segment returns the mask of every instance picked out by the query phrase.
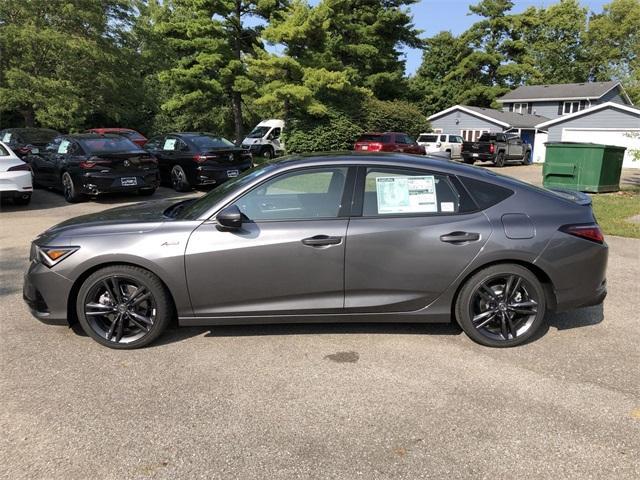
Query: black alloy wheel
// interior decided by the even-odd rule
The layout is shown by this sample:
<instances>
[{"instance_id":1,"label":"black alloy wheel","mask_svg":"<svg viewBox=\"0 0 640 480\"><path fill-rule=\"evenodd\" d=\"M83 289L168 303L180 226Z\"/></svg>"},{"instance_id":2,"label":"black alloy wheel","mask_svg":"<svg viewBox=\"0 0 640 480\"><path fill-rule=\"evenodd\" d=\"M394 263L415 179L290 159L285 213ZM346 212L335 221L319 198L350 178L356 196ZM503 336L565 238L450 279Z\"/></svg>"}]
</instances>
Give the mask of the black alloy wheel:
<instances>
[{"instance_id":1,"label":"black alloy wheel","mask_svg":"<svg viewBox=\"0 0 640 480\"><path fill-rule=\"evenodd\" d=\"M191 186L188 180L185 172L183 168L179 165L173 165L171 172L171 183L174 190L178 192L186 192L191 190Z\"/></svg>"},{"instance_id":2,"label":"black alloy wheel","mask_svg":"<svg viewBox=\"0 0 640 480\"><path fill-rule=\"evenodd\" d=\"M531 271L518 265L503 264L491 267L480 272L472 277L461 290L456 307L456 316L461 326L472 339L484 345L497 347L518 345L527 341L539 328L543 323L546 308L545 293L539 281Z\"/></svg>"},{"instance_id":3,"label":"black alloy wheel","mask_svg":"<svg viewBox=\"0 0 640 480\"><path fill-rule=\"evenodd\" d=\"M66 201L70 203L76 203L84 200L85 196L83 194L79 193L73 179L69 173L70 172L63 172L61 179L63 190L63 194Z\"/></svg>"},{"instance_id":4,"label":"black alloy wheel","mask_svg":"<svg viewBox=\"0 0 640 480\"><path fill-rule=\"evenodd\" d=\"M496 157L495 160L495 166L499 167L503 167L505 164L505 156L504 152L499 152Z\"/></svg>"},{"instance_id":5,"label":"black alloy wheel","mask_svg":"<svg viewBox=\"0 0 640 480\"><path fill-rule=\"evenodd\" d=\"M165 288L157 277L150 272L137 267L122 265L102 269L89 276L80 289L77 301L77 311L79 320L85 332L100 343L109 347L121 349L138 348L152 342L164 331L172 315L170 300Z\"/></svg>"}]
</instances>

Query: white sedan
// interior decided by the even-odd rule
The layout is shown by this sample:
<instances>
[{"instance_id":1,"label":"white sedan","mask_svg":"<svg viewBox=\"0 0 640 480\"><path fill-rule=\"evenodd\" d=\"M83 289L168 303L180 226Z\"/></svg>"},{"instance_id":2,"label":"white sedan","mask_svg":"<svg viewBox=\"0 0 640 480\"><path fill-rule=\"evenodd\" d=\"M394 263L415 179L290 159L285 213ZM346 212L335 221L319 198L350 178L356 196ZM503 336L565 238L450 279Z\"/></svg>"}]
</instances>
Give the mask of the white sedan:
<instances>
[{"instance_id":1,"label":"white sedan","mask_svg":"<svg viewBox=\"0 0 640 480\"><path fill-rule=\"evenodd\" d=\"M31 171L29 165L23 161L4 143L0 141L0 197L13 199L14 204L19 205L25 205L29 203L31 199L33 188Z\"/></svg>"}]
</instances>

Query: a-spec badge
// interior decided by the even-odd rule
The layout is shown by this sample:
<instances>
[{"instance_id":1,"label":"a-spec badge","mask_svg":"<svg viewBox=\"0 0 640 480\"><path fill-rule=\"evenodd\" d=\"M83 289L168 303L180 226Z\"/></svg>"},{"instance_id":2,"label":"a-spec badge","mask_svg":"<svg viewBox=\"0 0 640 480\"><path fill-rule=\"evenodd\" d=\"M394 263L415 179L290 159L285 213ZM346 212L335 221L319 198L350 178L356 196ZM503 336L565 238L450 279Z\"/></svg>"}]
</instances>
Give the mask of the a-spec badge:
<instances>
[{"instance_id":1,"label":"a-spec badge","mask_svg":"<svg viewBox=\"0 0 640 480\"><path fill-rule=\"evenodd\" d=\"M123 164L125 168L126 167L129 167L131 164L129 160L124 160Z\"/></svg>"},{"instance_id":2,"label":"a-spec badge","mask_svg":"<svg viewBox=\"0 0 640 480\"><path fill-rule=\"evenodd\" d=\"M233 154L229 154L228 158L231 163L234 159L234 158Z\"/></svg>"}]
</instances>

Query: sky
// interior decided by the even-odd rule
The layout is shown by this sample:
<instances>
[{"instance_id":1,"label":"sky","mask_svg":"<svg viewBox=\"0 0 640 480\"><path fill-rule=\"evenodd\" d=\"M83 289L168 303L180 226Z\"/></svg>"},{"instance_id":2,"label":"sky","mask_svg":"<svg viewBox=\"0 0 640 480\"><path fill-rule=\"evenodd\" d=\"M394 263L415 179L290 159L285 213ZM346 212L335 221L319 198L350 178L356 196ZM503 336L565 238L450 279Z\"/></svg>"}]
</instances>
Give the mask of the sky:
<instances>
[{"instance_id":1,"label":"sky","mask_svg":"<svg viewBox=\"0 0 640 480\"><path fill-rule=\"evenodd\" d=\"M474 15L467 15L469 5L478 3L478 0L422 0L411 8L416 28L423 30L423 37L429 37L443 30L449 30L456 34L460 34L480 18ZM513 0L515 4L512 13L519 13L531 6L540 7L559 2L556 0ZM411 75L419 67L421 60L421 50L411 49L406 52L406 72ZM600 12L604 4L609 3L609 0L583 0L579 2L593 12Z\"/></svg>"}]
</instances>

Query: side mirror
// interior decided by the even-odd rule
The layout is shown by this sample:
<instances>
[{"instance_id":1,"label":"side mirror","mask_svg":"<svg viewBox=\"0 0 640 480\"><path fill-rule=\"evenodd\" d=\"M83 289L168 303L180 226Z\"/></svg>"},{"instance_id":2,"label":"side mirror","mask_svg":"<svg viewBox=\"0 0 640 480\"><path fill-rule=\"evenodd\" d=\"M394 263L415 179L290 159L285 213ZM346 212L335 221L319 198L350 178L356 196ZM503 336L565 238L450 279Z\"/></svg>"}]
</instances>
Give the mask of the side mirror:
<instances>
[{"instance_id":1,"label":"side mirror","mask_svg":"<svg viewBox=\"0 0 640 480\"><path fill-rule=\"evenodd\" d=\"M231 229L239 229L242 225L242 214L239 208L235 205L232 205L225 208L219 212L216 216L216 220L219 225L226 228Z\"/></svg>"}]
</instances>

